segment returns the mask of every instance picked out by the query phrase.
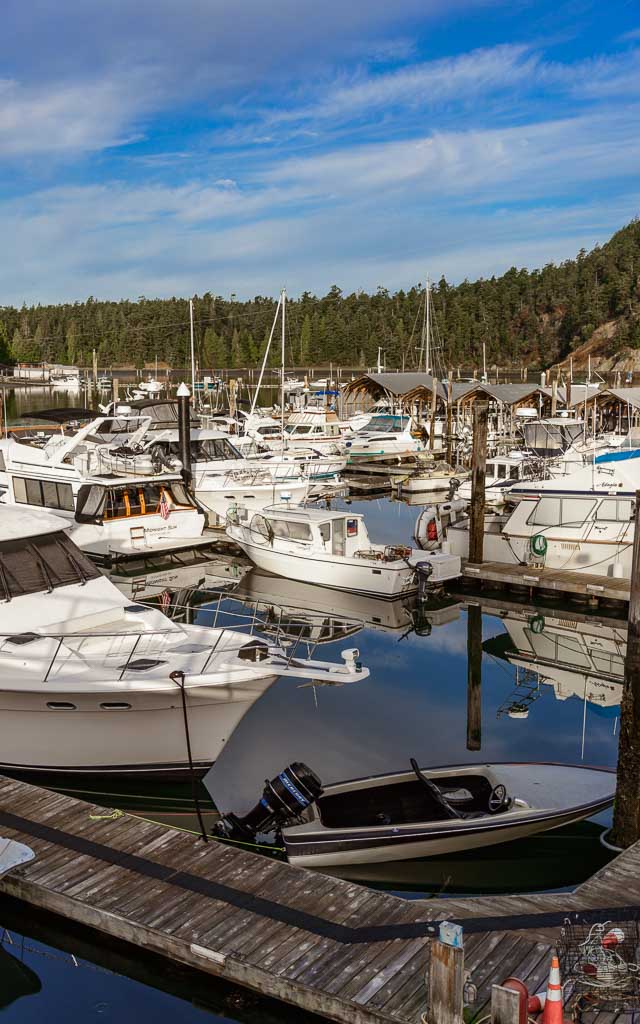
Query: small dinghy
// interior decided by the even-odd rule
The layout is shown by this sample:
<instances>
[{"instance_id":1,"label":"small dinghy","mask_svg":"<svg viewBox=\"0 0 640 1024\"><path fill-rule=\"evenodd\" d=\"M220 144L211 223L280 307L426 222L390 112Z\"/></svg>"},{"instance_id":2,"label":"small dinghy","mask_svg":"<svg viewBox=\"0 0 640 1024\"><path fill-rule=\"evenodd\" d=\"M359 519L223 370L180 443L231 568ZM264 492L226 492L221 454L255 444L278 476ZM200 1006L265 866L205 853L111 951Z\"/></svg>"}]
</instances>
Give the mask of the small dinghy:
<instances>
[{"instance_id":1,"label":"small dinghy","mask_svg":"<svg viewBox=\"0 0 640 1024\"><path fill-rule=\"evenodd\" d=\"M257 834L278 830L290 863L310 867L333 867L411 859L450 854L520 839L590 817L613 803L616 779L615 772L562 764L512 763L454 766L421 769L412 758L410 770L337 783L323 788L319 779L305 764L295 763L266 785L260 803L244 818L226 814L217 827L217 834L227 838L254 839Z\"/></svg>"},{"instance_id":2,"label":"small dinghy","mask_svg":"<svg viewBox=\"0 0 640 1024\"><path fill-rule=\"evenodd\" d=\"M35 855L33 851L25 845L16 841L0 836L0 877L14 869L34 859Z\"/></svg>"}]
</instances>

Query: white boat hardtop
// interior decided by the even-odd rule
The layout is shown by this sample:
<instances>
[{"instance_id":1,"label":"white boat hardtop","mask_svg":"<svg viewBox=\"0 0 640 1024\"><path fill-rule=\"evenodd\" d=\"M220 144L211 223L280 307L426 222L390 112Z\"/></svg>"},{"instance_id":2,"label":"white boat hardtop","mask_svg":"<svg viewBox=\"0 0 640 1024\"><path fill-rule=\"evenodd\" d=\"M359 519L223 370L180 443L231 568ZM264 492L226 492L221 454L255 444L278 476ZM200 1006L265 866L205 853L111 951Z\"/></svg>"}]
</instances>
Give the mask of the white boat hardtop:
<instances>
[{"instance_id":1,"label":"white boat hardtop","mask_svg":"<svg viewBox=\"0 0 640 1024\"><path fill-rule=\"evenodd\" d=\"M10 505L2 505L1 518L0 517L1 530L0 541L26 540L32 537L59 532L68 528L69 524L67 520L52 513L22 508Z\"/></svg>"}]
</instances>

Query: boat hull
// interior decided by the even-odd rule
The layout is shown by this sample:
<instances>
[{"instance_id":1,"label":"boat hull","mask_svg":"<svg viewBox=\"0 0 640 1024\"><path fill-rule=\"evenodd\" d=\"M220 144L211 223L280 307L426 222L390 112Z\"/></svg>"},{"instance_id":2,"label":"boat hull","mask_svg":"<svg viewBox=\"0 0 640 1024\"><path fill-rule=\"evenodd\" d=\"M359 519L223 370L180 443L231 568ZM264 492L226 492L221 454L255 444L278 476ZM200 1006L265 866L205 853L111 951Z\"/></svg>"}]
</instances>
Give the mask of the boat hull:
<instances>
[{"instance_id":1,"label":"boat hull","mask_svg":"<svg viewBox=\"0 0 640 1024\"><path fill-rule=\"evenodd\" d=\"M545 823L533 820L504 826L490 833L484 828L465 830L454 836L437 837L432 835L421 835L414 830L413 834L400 834L373 842L369 839L345 838L342 842L329 845L318 842L299 843L284 839L288 859L291 864L315 868L353 864L380 863L399 860L408 860L454 854L525 838L581 820L606 808L611 801L605 801L588 808L555 815Z\"/></svg>"},{"instance_id":2,"label":"boat hull","mask_svg":"<svg viewBox=\"0 0 640 1024\"><path fill-rule=\"evenodd\" d=\"M389 599L413 593L419 588L416 575L411 567L404 565L400 568L390 568L382 563L376 567L363 560L362 567L346 560L342 563L315 558L311 553L298 556L291 554L284 555L281 551L262 545L248 543L242 536L242 531L227 526L227 534L238 544L257 567L279 576L307 583L311 581L319 586Z\"/></svg>"},{"instance_id":3,"label":"boat hull","mask_svg":"<svg viewBox=\"0 0 640 1024\"><path fill-rule=\"evenodd\" d=\"M109 688L96 683L95 689L75 692L46 685L38 692L3 689L0 695L0 770L29 777L46 773L67 776L149 777L158 779L179 778L190 772L182 704L179 690L149 688L142 691L121 686ZM199 776L204 775L216 760L240 721L254 703L278 677L274 674L229 685L202 685L186 691L189 733L194 769Z\"/></svg>"}]
</instances>

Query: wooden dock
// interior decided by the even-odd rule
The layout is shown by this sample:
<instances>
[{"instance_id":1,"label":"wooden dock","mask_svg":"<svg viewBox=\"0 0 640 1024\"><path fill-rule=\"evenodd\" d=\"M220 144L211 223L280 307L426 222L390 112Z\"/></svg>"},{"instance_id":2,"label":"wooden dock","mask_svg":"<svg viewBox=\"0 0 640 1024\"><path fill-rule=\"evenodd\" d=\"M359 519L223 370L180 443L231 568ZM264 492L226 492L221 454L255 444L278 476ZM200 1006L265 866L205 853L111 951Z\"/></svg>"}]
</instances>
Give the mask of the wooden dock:
<instances>
[{"instance_id":1,"label":"wooden dock","mask_svg":"<svg viewBox=\"0 0 640 1024\"><path fill-rule=\"evenodd\" d=\"M37 859L1 879L0 890L23 901L175 961L333 1020L350 1024L419 1023L428 1001L425 977L429 964L431 943L443 918L462 923L465 929L465 967L478 991L472 1015L484 1016L493 986L512 973L522 978L533 992L542 987L548 972L550 950L566 913L602 908L607 920L640 905L640 843L625 852L572 894L410 901L216 842L206 843L184 833L0 776L0 833L30 845Z\"/></svg>"},{"instance_id":2,"label":"wooden dock","mask_svg":"<svg viewBox=\"0 0 640 1024\"><path fill-rule=\"evenodd\" d=\"M517 588L532 598L536 595L557 598L565 595L571 598L584 600L595 606L601 601L628 602L630 594L630 580L566 570L555 570L543 567L534 567L496 562L485 562L478 564L467 562L463 564L462 579L471 586L476 581L479 588L491 590Z\"/></svg>"}]
</instances>

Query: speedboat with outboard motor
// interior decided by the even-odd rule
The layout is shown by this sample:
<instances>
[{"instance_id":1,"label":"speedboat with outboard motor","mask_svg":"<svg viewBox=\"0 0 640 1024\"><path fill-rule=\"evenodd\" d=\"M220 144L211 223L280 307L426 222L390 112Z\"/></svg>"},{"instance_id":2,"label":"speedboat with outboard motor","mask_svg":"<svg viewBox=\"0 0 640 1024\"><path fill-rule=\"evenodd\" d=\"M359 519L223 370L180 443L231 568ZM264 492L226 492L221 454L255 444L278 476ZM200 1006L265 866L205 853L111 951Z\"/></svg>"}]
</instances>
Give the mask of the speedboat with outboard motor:
<instances>
[{"instance_id":1,"label":"speedboat with outboard motor","mask_svg":"<svg viewBox=\"0 0 640 1024\"><path fill-rule=\"evenodd\" d=\"M226 813L213 831L221 838L254 841L257 835L276 833L290 863L307 867L336 867L452 854L527 837L588 818L612 804L615 793L615 771L549 763L500 763L422 768L412 758L410 770L346 781L324 787L316 774L303 763L294 763L273 780L267 782L260 802L244 817Z\"/></svg>"}]
</instances>

